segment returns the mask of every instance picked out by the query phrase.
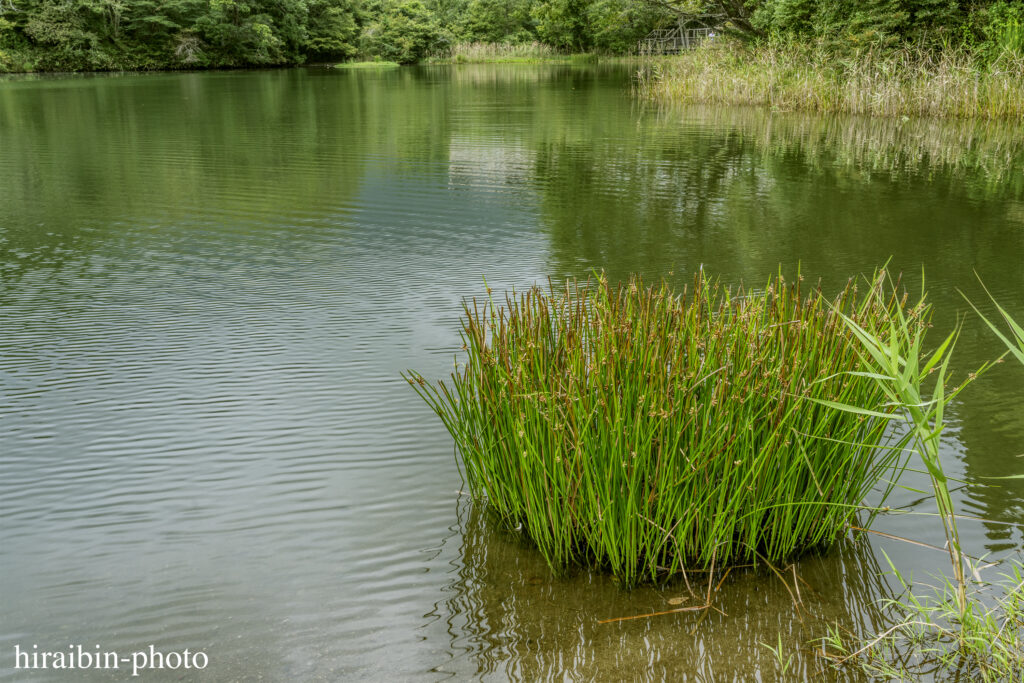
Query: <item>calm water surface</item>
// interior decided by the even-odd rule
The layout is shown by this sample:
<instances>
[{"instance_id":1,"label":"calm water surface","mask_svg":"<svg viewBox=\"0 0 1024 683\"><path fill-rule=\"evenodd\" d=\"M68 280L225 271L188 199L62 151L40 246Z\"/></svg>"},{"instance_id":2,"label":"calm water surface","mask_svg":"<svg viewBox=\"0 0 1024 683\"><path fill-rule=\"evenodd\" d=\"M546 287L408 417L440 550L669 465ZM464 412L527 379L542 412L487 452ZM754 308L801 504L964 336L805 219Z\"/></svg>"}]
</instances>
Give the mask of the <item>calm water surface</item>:
<instances>
[{"instance_id":1,"label":"calm water surface","mask_svg":"<svg viewBox=\"0 0 1024 683\"><path fill-rule=\"evenodd\" d=\"M1014 126L812 118L744 110L655 110L630 99L628 68L542 66L464 66L353 72L322 70L11 79L0 83L0 677L14 678L14 645L54 650L80 643L126 653L149 646L206 651L208 680L427 680L483 678L779 680L773 657L757 643L782 641L796 653L796 676L817 676L823 662L801 644L833 622L855 630L883 623L873 602L887 594L882 550L915 575L945 568L943 554L876 537L801 561L802 610L771 574L734 571L715 600L725 614L678 614L603 626L597 620L667 609L681 586L623 591L607 577L584 572L553 578L535 552L496 526L462 494L449 436L398 375L408 367L441 378L457 353L459 301L483 290L483 278L497 290L604 269L616 279L632 272L682 282L700 265L731 283L761 283L781 266L831 288L887 260L918 284L923 266L941 329L968 310L956 287L982 301L974 269L1012 312L1024 317L1024 139ZM993 522L1024 522L1024 484L989 485L984 478L1024 471L1024 372L1007 364L964 393L942 447L947 468L967 482L956 494L964 512L994 521L963 526L969 552L1005 557L1021 543L1021 532ZM1000 351L974 317L966 317L957 363L965 370ZM876 528L934 543L942 542L934 518L890 515ZM929 513L933 504L908 491L893 503ZM70 674L42 673L31 680L71 680Z\"/></svg>"}]
</instances>

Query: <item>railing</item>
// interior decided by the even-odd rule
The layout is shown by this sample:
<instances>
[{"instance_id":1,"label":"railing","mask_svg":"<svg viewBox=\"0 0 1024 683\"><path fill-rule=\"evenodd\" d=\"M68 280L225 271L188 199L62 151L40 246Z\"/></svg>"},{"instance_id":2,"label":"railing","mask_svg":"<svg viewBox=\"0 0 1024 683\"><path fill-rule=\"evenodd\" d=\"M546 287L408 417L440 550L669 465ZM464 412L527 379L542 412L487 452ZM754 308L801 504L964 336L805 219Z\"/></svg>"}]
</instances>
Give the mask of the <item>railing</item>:
<instances>
[{"instance_id":1,"label":"railing","mask_svg":"<svg viewBox=\"0 0 1024 683\"><path fill-rule=\"evenodd\" d=\"M676 27L668 29L656 29L638 43L638 51L640 55L677 54L681 51L694 48L715 35L715 29L707 27L693 28L685 28Z\"/></svg>"}]
</instances>

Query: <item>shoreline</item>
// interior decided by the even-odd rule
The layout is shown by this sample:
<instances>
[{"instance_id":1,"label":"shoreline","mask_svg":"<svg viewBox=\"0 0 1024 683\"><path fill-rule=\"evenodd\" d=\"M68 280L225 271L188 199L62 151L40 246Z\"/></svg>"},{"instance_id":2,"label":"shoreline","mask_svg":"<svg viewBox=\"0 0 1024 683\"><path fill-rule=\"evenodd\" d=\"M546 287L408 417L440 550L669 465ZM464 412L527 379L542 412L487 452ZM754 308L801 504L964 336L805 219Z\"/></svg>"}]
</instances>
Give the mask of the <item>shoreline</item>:
<instances>
[{"instance_id":1,"label":"shoreline","mask_svg":"<svg viewBox=\"0 0 1024 683\"><path fill-rule=\"evenodd\" d=\"M250 71L272 71L305 68L333 68L337 65L333 62L318 62L312 63L271 65L225 66L202 68L189 67L173 68L131 69L67 70L0 71L0 79L19 76L79 76L102 75L135 74L199 73L243 72Z\"/></svg>"},{"instance_id":2,"label":"shoreline","mask_svg":"<svg viewBox=\"0 0 1024 683\"><path fill-rule=\"evenodd\" d=\"M877 118L911 118L1012 121L1024 120L1024 56L1011 54L990 63L965 50L952 48L933 53L907 48L885 52L864 51L845 58L816 46L804 46L790 43L749 46L730 41L694 49L683 54L658 56L608 55L594 53L556 54L544 45L459 44L450 55L429 57L411 66L457 66L467 64L579 65L614 64L635 66L633 93L639 99L664 105L750 107L773 112L799 112L815 114L844 114ZM195 68L121 69L66 71L0 71L0 79L139 74L235 72L312 68L347 70L389 69L408 65L387 61L317 62L313 63Z\"/></svg>"}]
</instances>

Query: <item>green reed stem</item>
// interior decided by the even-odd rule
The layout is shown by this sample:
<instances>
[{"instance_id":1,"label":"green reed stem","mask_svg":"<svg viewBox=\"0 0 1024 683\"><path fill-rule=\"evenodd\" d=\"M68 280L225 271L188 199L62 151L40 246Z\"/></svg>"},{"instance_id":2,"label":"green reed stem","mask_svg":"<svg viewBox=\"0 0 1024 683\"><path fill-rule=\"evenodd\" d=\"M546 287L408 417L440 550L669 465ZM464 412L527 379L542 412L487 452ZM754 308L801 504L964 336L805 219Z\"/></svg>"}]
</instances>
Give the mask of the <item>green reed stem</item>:
<instances>
[{"instance_id":1,"label":"green reed stem","mask_svg":"<svg viewBox=\"0 0 1024 683\"><path fill-rule=\"evenodd\" d=\"M462 335L467 358L446 383L432 384L413 371L406 378L443 421L458 446L472 493L485 499L503 522L529 536L555 570L577 563L608 568L627 585L692 568L747 563L762 557L773 563L813 547L829 545L842 536L870 490L907 462L900 448L886 448L888 421L896 409L885 386L870 375L853 322L868 331L901 324L914 335L892 339L892 351L902 359L924 332L927 307L908 309L880 273L863 295L852 281L831 302L778 274L761 289L747 291L724 288L701 273L678 295L665 284L649 288L637 277L615 288L605 278L507 294L503 305L466 301Z\"/></svg>"},{"instance_id":2,"label":"green reed stem","mask_svg":"<svg viewBox=\"0 0 1024 683\"><path fill-rule=\"evenodd\" d=\"M862 359L870 369L865 375L873 379L886 396L888 405L898 408L889 419L905 421L909 427L907 442L912 443L928 474L934 491L937 509L942 522L956 587L956 602L962 615L968 610L966 570L954 506L939 453L940 438L945 426L945 408L975 378L992 365L987 364L956 387L950 388L947 384L950 360L959 332L959 326L929 355L924 352L924 329L913 312L925 309L923 292L921 300L908 316L902 307L896 309L896 315L882 320L855 321L851 316L840 314L844 322L861 344ZM836 406L851 413L861 413L861 409L853 405ZM935 378L929 397L924 387L933 373Z\"/></svg>"}]
</instances>

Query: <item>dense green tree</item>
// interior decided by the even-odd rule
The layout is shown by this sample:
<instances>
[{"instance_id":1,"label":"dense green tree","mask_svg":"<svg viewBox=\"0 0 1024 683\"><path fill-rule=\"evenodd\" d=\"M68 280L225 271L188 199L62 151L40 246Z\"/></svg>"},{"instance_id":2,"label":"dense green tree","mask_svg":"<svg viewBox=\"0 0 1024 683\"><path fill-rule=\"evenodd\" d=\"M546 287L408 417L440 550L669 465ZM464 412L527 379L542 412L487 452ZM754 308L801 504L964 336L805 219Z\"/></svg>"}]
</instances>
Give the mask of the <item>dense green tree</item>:
<instances>
[{"instance_id":1,"label":"dense green tree","mask_svg":"<svg viewBox=\"0 0 1024 683\"><path fill-rule=\"evenodd\" d=\"M852 34L864 40L893 44L910 39L927 39L930 32L933 37L950 28L955 20L958 10L955 0L865 0L853 15L850 26Z\"/></svg>"},{"instance_id":2,"label":"dense green tree","mask_svg":"<svg viewBox=\"0 0 1024 683\"><path fill-rule=\"evenodd\" d=\"M671 23L674 17L664 7L648 3L640 3L633 0L594 0L589 6L587 12L587 21L590 31L590 42L593 47L603 52L622 54L635 50L637 44L653 27Z\"/></svg>"},{"instance_id":3,"label":"dense green tree","mask_svg":"<svg viewBox=\"0 0 1024 683\"><path fill-rule=\"evenodd\" d=\"M840 50L912 44L935 48L961 43L994 60L1024 53L1024 0L0 0L0 70L42 69L47 70L183 68L298 64L308 59L384 58L406 63L416 61L454 41L523 42L538 40L565 51L629 52L653 27L669 25L681 17L711 14L733 31L756 40L769 36L823 42Z\"/></svg>"},{"instance_id":4,"label":"dense green tree","mask_svg":"<svg viewBox=\"0 0 1024 683\"><path fill-rule=\"evenodd\" d=\"M531 3L527 0L470 0L457 26L459 36L472 41L495 42L515 42L535 39L535 28L531 12Z\"/></svg>"},{"instance_id":5,"label":"dense green tree","mask_svg":"<svg viewBox=\"0 0 1024 683\"><path fill-rule=\"evenodd\" d=\"M862 42L868 41L894 44L900 41L938 39L964 21L968 3L955 0L674 0L644 0L656 5L668 5L683 13L716 15L727 18L733 27L747 34L758 36L770 34L809 35L840 37ZM975 5L989 6L993 2L976 2Z\"/></svg>"},{"instance_id":6,"label":"dense green tree","mask_svg":"<svg viewBox=\"0 0 1024 683\"><path fill-rule=\"evenodd\" d=\"M41 47L39 63L42 68L56 70L71 69L80 64L86 68L101 69L108 67L113 63L101 44L101 34L96 31L98 22L90 7L83 3L69 3L49 0L37 4L32 13L27 13L23 29L24 35L35 45Z\"/></svg>"},{"instance_id":7,"label":"dense green tree","mask_svg":"<svg viewBox=\"0 0 1024 683\"><path fill-rule=\"evenodd\" d=\"M593 0L540 0L534 7L532 13L537 25L537 31L541 40L553 46L567 50L581 52L592 48L592 36L588 20L588 13Z\"/></svg>"},{"instance_id":8,"label":"dense green tree","mask_svg":"<svg viewBox=\"0 0 1024 683\"><path fill-rule=\"evenodd\" d=\"M818 0L770 0L761 4L752 15L752 24L763 32L788 32L798 34L808 34L815 30L817 21L821 19L821 13Z\"/></svg>"},{"instance_id":9,"label":"dense green tree","mask_svg":"<svg viewBox=\"0 0 1024 683\"><path fill-rule=\"evenodd\" d=\"M357 46L362 20L362 11L357 0L308 0L308 26L305 47L310 54L320 57L331 57L348 58L354 56L358 50Z\"/></svg>"},{"instance_id":10,"label":"dense green tree","mask_svg":"<svg viewBox=\"0 0 1024 683\"><path fill-rule=\"evenodd\" d=\"M427 7L440 25L454 35L462 36L462 26L466 20L470 0L424 0ZM529 4L530 0L514 0Z\"/></svg>"},{"instance_id":11,"label":"dense green tree","mask_svg":"<svg viewBox=\"0 0 1024 683\"><path fill-rule=\"evenodd\" d=\"M262 2L250 0L210 0L208 10L196 20L195 27L205 43L213 48L217 63L227 65L296 63L302 61L302 47L305 42L305 26L307 9L304 0L271 0Z\"/></svg>"},{"instance_id":12,"label":"dense green tree","mask_svg":"<svg viewBox=\"0 0 1024 683\"><path fill-rule=\"evenodd\" d=\"M973 8L968 20L966 34L978 40L991 58L997 59L1007 53L1019 55L1024 53L1024 0L1000 0L987 6Z\"/></svg>"},{"instance_id":13,"label":"dense green tree","mask_svg":"<svg viewBox=\"0 0 1024 683\"><path fill-rule=\"evenodd\" d=\"M425 57L429 52L442 48L448 40L445 32L421 0L406 0L392 7L385 7L378 15L377 19L368 26L363 35L362 44L364 51L384 59L404 64L414 63Z\"/></svg>"}]
</instances>

